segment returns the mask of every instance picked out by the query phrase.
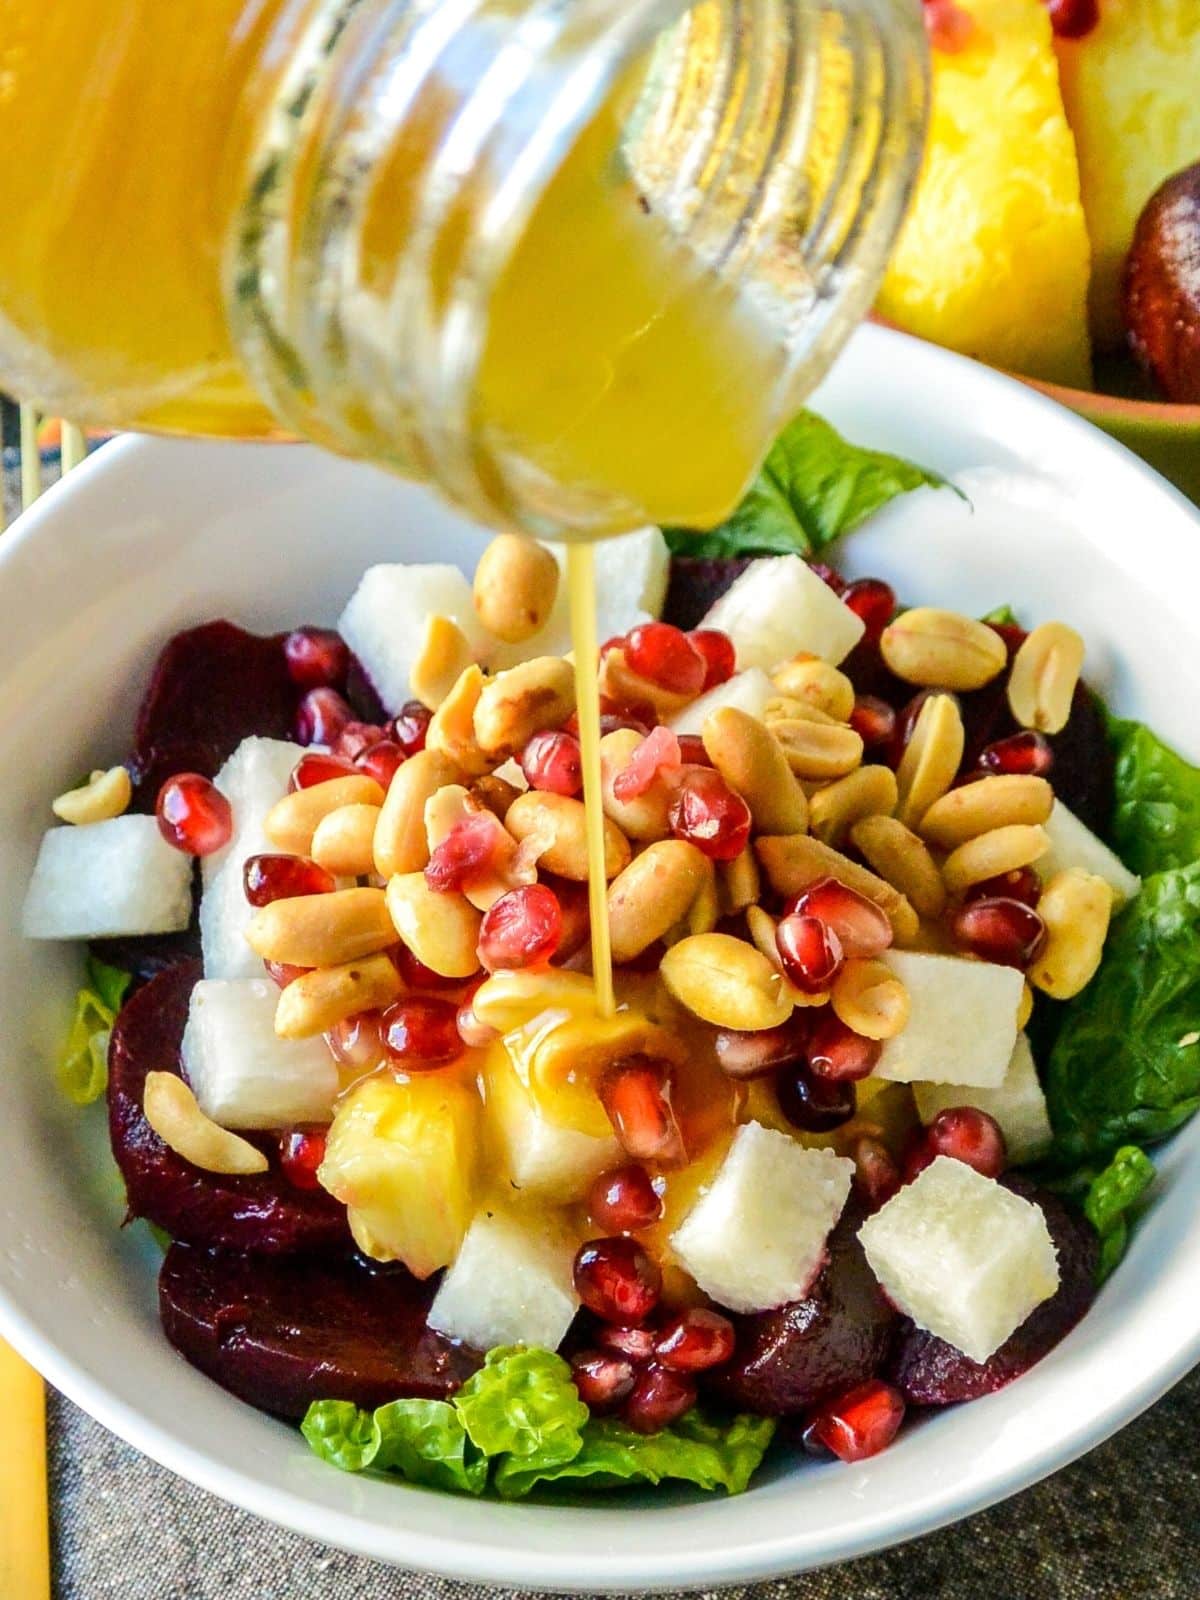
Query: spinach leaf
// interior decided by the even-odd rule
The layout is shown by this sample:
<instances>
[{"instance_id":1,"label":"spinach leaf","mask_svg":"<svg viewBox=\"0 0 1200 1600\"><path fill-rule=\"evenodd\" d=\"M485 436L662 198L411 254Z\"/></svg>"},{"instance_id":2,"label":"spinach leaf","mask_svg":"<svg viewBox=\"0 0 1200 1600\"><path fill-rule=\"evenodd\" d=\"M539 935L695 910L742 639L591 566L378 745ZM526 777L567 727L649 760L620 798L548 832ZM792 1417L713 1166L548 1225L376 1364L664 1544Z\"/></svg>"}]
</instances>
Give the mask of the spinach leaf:
<instances>
[{"instance_id":1,"label":"spinach leaf","mask_svg":"<svg viewBox=\"0 0 1200 1600\"><path fill-rule=\"evenodd\" d=\"M1110 1164L1092 1180L1084 1202L1084 1213L1100 1238L1100 1255L1096 1277L1101 1283L1109 1276L1125 1253L1129 1235L1128 1215L1154 1180L1157 1172L1151 1160L1137 1146L1125 1146L1118 1150Z\"/></svg>"},{"instance_id":2,"label":"spinach leaf","mask_svg":"<svg viewBox=\"0 0 1200 1600\"><path fill-rule=\"evenodd\" d=\"M1110 719L1110 729L1116 757L1115 778L1116 804L1112 822L1110 843L1130 869L1144 876L1185 866L1200 858L1200 770L1186 762L1140 722Z\"/></svg>"}]
</instances>

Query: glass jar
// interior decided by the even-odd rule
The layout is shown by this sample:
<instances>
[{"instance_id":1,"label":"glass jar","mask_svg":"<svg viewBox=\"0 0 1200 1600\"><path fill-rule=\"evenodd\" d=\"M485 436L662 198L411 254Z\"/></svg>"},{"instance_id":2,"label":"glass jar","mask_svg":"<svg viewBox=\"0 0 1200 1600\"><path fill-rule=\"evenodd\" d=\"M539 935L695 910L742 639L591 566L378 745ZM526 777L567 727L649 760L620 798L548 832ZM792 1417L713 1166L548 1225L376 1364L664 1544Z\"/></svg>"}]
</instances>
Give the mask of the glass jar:
<instances>
[{"instance_id":1,"label":"glass jar","mask_svg":"<svg viewBox=\"0 0 1200 1600\"><path fill-rule=\"evenodd\" d=\"M0 264L0 377L24 396L83 421L241 435L297 434L431 482L484 522L540 534L599 534L654 521L703 527L735 505L775 433L822 374L873 297L917 171L927 98L925 37L916 0L338 0L210 0L203 10L119 0L100 34L81 27L87 0L15 1L6 95L0 91L0 141L7 163L43 159L39 192L25 173L0 178L0 205L16 223L11 260Z\"/></svg>"}]
</instances>

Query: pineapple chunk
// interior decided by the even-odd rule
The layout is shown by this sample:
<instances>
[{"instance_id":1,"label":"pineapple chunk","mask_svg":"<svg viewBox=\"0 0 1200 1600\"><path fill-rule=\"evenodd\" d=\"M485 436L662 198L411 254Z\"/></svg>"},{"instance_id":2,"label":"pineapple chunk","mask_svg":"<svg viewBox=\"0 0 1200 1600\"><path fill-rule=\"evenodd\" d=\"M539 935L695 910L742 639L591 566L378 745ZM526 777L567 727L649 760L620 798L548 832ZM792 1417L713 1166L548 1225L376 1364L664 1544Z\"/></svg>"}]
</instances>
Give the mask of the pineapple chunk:
<instances>
[{"instance_id":1,"label":"pineapple chunk","mask_svg":"<svg viewBox=\"0 0 1200 1600\"><path fill-rule=\"evenodd\" d=\"M533 1095L517 1075L503 1043L491 1050L486 1068L486 1126L497 1150L497 1166L509 1183L524 1196L535 1196L563 1204L582 1198L593 1177L620 1162L620 1147L615 1137L597 1137L550 1120L537 1105Z\"/></svg>"},{"instance_id":2,"label":"pineapple chunk","mask_svg":"<svg viewBox=\"0 0 1200 1600\"><path fill-rule=\"evenodd\" d=\"M881 313L909 331L996 365L1051 381L1087 387L1090 371L1086 307L1089 255L1075 152L1060 93L1049 20L1043 0L958 0L977 25L974 36L960 53L934 52L932 121L925 167L878 303Z\"/></svg>"},{"instance_id":3,"label":"pineapple chunk","mask_svg":"<svg viewBox=\"0 0 1200 1600\"><path fill-rule=\"evenodd\" d=\"M1077 868L1104 880L1113 889L1115 909L1136 896L1141 889L1141 879L1127 869L1113 851L1057 798L1044 827L1050 842L1048 851L1038 861L1037 870L1046 883L1060 871Z\"/></svg>"},{"instance_id":4,"label":"pineapple chunk","mask_svg":"<svg viewBox=\"0 0 1200 1600\"><path fill-rule=\"evenodd\" d=\"M809 652L837 665L850 653L865 631L865 624L797 554L756 559L709 610L700 627L725 631L735 644L739 669L758 667L768 671L800 651Z\"/></svg>"},{"instance_id":5,"label":"pineapple chunk","mask_svg":"<svg viewBox=\"0 0 1200 1600\"><path fill-rule=\"evenodd\" d=\"M766 673L761 668L755 667L740 672L690 703L670 723L673 732L680 735L688 734L701 735L705 720L716 710L731 706L761 720L768 701L777 693Z\"/></svg>"},{"instance_id":6,"label":"pineapple chunk","mask_svg":"<svg viewBox=\"0 0 1200 1600\"><path fill-rule=\"evenodd\" d=\"M919 1116L924 1123L929 1124L944 1110L959 1106L973 1106L992 1116L1000 1127L1005 1139L1009 1160L1018 1166L1040 1159L1049 1148L1053 1135L1046 1104L1027 1035L1023 1031L1019 1036L1005 1077L998 1087L991 1089L938 1084L914 1084L913 1091Z\"/></svg>"},{"instance_id":7,"label":"pineapple chunk","mask_svg":"<svg viewBox=\"0 0 1200 1600\"><path fill-rule=\"evenodd\" d=\"M871 1267L892 1302L922 1328L947 1341L974 1362L986 1362L1040 1303L1053 1296L1060 1282L1056 1251L1040 1208L959 1161L942 1155L865 1222L858 1234Z\"/></svg>"},{"instance_id":8,"label":"pineapple chunk","mask_svg":"<svg viewBox=\"0 0 1200 1600\"><path fill-rule=\"evenodd\" d=\"M475 1216L454 1262L443 1278L428 1315L429 1327L485 1351L497 1346L521 1344L555 1350L565 1336L580 1305L571 1276L576 1243L553 1219L540 1214L522 1218L490 1207Z\"/></svg>"},{"instance_id":9,"label":"pineapple chunk","mask_svg":"<svg viewBox=\"0 0 1200 1600\"><path fill-rule=\"evenodd\" d=\"M1013 968L959 957L890 950L882 958L909 990L910 1018L901 1033L885 1042L873 1076L901 1083L939 1083L995 1088L1003 1082L1017 1037L1017 1014L1023 991L1023 975Z\"/></svg>"},{"instance_id":10,"label":"pineapple chunk","mask_svg":"<svg viewBox=\"0 0 1200 1600\"><path fill-rule=\"evenodd\" d=\"M430 615L444 616L457 624L480 659L489 639L474 609L471 584L457 567L446 564L396 564L380 564L366 570L339 620L338 629L363 666L386 709L393 714L411 697L410 673L422 644L424 625Z\"/></svg>"},{"instance_id":11,"label":"pineapple chunk","mask_svg":"<svg viewBox=\"0 0 1200 1600\"><path fill-rule=\"evenodd\" d=\"M377 1076L362 1083L339 1105L329 1132L325 1156L318 1175L323 1188L347 1205L350 1229L361 1250L376 1260L401 1260L416 1277L424 1279L456 1258L472 1216L478 1160L480 1105L475 1091L444 1071L415 1075L404 1082Z\"/></svg>"},{"instance_id":12,"label":"pineapple chunk","mask_svg":"<svg viewBox=\"0 0 1200 1600\"><path fill-rule=\"evenodd\" d=\"M676 1257L706 1293L723 1306L738 1312L756 1312L802 1298L823 1266L827 1237L841 1214L850 1190L854 1164L826 1149L809 1149L785 1134L752 1122L738 1128L724 1161L708 1189L671 1237Z\"/></svg>"},{"instance_id":13,"label":"pineapple chunk","mask_svg":"<svg viewBox=\"0 0 1200 1600\"><path fill-rule=\"evenodd\" d=\"M27 939L65 940L175 932L187 928L192 912L192 858L170 846L161 835L155 817L128 813L109 820L85 825L52 828L44 835L24 902L22 930Z\"/></svg>"}]
</instances>

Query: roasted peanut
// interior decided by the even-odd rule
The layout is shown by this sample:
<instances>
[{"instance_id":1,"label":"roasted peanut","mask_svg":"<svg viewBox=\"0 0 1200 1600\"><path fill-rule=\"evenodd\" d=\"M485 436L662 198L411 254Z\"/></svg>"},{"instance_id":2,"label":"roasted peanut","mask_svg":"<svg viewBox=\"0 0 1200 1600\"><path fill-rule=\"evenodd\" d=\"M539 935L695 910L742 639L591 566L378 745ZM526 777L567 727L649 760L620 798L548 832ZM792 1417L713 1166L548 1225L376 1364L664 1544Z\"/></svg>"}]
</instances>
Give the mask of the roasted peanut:
<instances>
[{"instance_id":1,"label":"roasted peanut","mask_svg":"<svg viewBox=\"0 0 1200 1600\"><path fill-rule=\"evenodd\" d=\"M265 960L310 968L335 966L374 954L395 943L396 937L382 888L352 888L328 893L277 900L255 912L245 932L252 949Z\"/></svg>"},{"instance_id":2,"label":"roasted peanut","mask_svg":"<svg viewBox=\"0 0 1200 1600\"><path fill-rule=\"evenodd\" d=\"M572 1015L595 1016L595 989L591 977L583 974L543 968L497 972L486 979L472 998L471 1008L476 1020L500 1034L506 1034L550 1013L560 1012Z\"/></svg>"},{"instance_id":3,"label":"roasted peanut","mask_svg":"<svg viewBox=\"0 0 1200 1600\"><path fill-rule=\"evenodd\" d=\"M757 903L761 895L761 875L752 846L748 846L732 861L717 863L717 883L722 915L727 916L734 915Z\"/></svg>"},{"instance_id":4,"label":"roasted peanut","mask_svg":"<svg viewBox=\"0 0 1200 1600\"><path fill-rule=\"evenodd\" d=\"M949 791L933 804L920 820L919 831L923 838L941 849L951 850L973 838L998 828L1016 824L1035 825L1044 823L1049 817L1054 801L1053 789L1046 780L1034 775L990 775Z\"/></svg>"},{"instance_id":5,"label":"roasted peanut","mask_svg":"<svg viewBox=\"0 0 1200 1600\"><path fill-rule=\"evenodd\" d=\"M922 705L897 771L899 797L896 814L906 826L915 827L932 805L951 788L962 760L965 736L961 715L957 702L950 694L931 695Z\"/></svg>"},{"instance_id":6,"label":"roasted peanut","mask_svg":"<svg viewBox=\"0 0 1200 1600\"><path fill-rule=\"evenodd\" d=\"M938 919L944 910L946 898L945 886L937 864L924 842L895 817L878 815L865 818L854 824L850 831L851 841L876 873L908 899L921 918Z\"/></svg>"},{"instance_id":7,"label":"roasted peanut","mask_svg":"<svg viewBox=\"0 0 1200 1600\"><path fill-rule=\"evenodd\" d=\"M615 779L627 766L634 752L644 740L635 729L621 728L606 735L600 740L601 784L604 811L627 838L640 842L664 839L670 835L669 812L674 796L673 787L659 776L641 795L628 799L617 799L613 789Z\"/></svg>"},{"instance_id":8,"label":"roasted peanut","mask_svg":"<svg viewBox=\"0 0 1200 1600\"><path fill-rule=\"evenodd\" d=\"M1095 974L1100 963L1112 913L1113 895L1109 885L1098 877L1073 867L1056 873L1045 886L1036 906L1046 928L1046 940L1028 973L1029 982L1055 1000L1067 1000L1081 992Z\"/></svg>"},{"instance_id":9,"label":"roasted peanut","mask_svg":"<svg viewBox=\"0 0 1200 1600\"><path fill-rule=\"evenodd\" d=\"M373 845L374 864L377 872L386 879L397 873L411 872L423 868L429 858L425 818L425 804L433 794L459 777L459 771L450 759L442 753L426 750L414 755L401 765L391 782L377 822Z\"/></svg>"},{"instance_id":10,"label":"roasted peanut","mask_svg":"<svg viewBox=\"0 0 1200 1600\"><path fill-rule=\"evenodd\" d=\"M758 839L755 846L763 869L775 892L786 897L798 894L823 878L832 877L877 904L889 918L897 941L901 944L911 943L918 933L919 919L907 898L889 883L851 859L811 836L794 834L787 836L765 836Z\"/></svg>"},{"instance_id":11,"label":"roasted peanut","mask_svg":"<svg viewBox=\"0 0 1200 1600\"><path fill-rule=\"evenodd\" d=\"M570 716L575 706L575 681L572 666L561 657L545 656L526 661L485 681L474 709L473 720L475 737L484 753L497 761L521 750L533 735L543 730L560 727Z\"/></svg>"},{"instance_id":12,"label":"roasted peanut","mask_svg":"<svg viewBox=\"0 0 1200 1600\"><path fill-rule=\"evenodd\" d=\"M559 565L551 552L533 540L511 534L501 534L491 541L480 558L474 577L473 596L476 613L489 632L507 643L521 643L531 638L544 627L554 606L559 582Z\"/></svg>"},{"instance_id":13,"label":"roasted peanut","mask_svg":"<svg viewBox=\"0 0 1200 1600\"><path fill-rule=\"evenodd\" d=\"M713 866L693 844L672 839L651 844L614 879L608 890L608 911L614 961L620 965L634 959L685 918L703 887L713 882Z\"/></svg>"},{"instance_id":14,"label":"roasted peanut","mask_svg":"<svg viewBox=\"0 0 1200 1600\"><path fill-rule=\"evenodd\" d=\"M977 883L1032 864L1049 850L1049 840L1043 827L1017 824L995 829L968 840L951 853L943 863L942 874L947 890L953 895L961 894Z\"/></svg>"},{"instance_id":15,"label":"roasted peanut","mask_svg":"<svg viewBox=\"0 0 1200 1600\"><path fill-rule=\"evenodd\" d=\"M832 984L831 1001L834 1011L842 1022L862 1036L876 1040L890 1039L900 1033L907 1024L910 1011L910 998L904 983L880 960L852 958L847 960Z\"/></svg>"},{"instance_id":16,"label":"roasted peanut","mask_svg":"<svg viewBox=\"0 0 1200 1600\"><path fill-rule=\"evenodd\" d=\"M802 779L826 781L843 776L861 764L864 746L860 735L848 726L831 722L825 723L799 717L771 720L770 731L782 747L791 771Z\"/></svg>"},{"instance_id":17,"label":"roasted peanut","mask_svg":"<svg viewBox=\"0 0 1200 1600\"><path fill-rule=\"evenodd\" d=\"M530 791L518 797L509 810L505 825L514 839L522 841L542 833L546 841L539 855L540 863L549 871L573 881L585 882L588 874L586 815L583 801L547 792ZM605 863L606 878L614 878L629 864L631 852L628 842L617 826L607 816L604 820Z\"/></svg>"},{"instance_id":18,"label":"roasted peanut","mask_svg":"<svg viewBox=\"0 0 1200 1600\"><path fill-rule=\"evenodd\" d=\"M451 619L435 614L427 618L419 650L410 672L410 685L413 695L431 711L436 711L447 697L462 674L472 664L472 648L465 634Z\"/></svg>"},{"instance_id":19,"label":"roasted peanut","mask_svg":"<svg viewBox=\"0 0 1200 1600\"><path fill-rule=\"evenodd\" d=\"M53 812L60 820L73 825L86 825L115 818L127 810L132 797L132 785L129 773L123 765L106 770L93 770L86 785L64 792L51 803Z\"/></svg>"},{"instance_id":20,"label":"roasted peanut","mask_svg":"<svg viewBox=\"0 0 1200 1600\"><path fill-rule=\"evenodd\" d=\"M1081 673L1085 650L1084 641L1075 630L1060 622L1049 622L1037 626L1023 641L1014 658L1007 687L1008 702L1014 716L1022 726L1049 734L1058 733L1066 726Z\"/></svg>"},{"instance_id":21,"label":"roasted peanut","mask_svg":"<svg viewBox=\"0 0 1200 1600\"><path fill-rule=\"evenodd\" d=\"M472 664L463 671L433 715L426 732L426 750L443 755L465 775L481 776L497 764L483 752L475 732L474 714L484 688L485 678L478 665Z\"/></svg>"},{"instance_id":22,"label":"roasted peanut","mask_svg":"<svg viewBox=\"0 0 1200 1600\"><path fill-rule=\"evenodd\" d=\"M1023 988L1017 1016L1017 1026L1019 1031L1024 1030L1028 1023L1033 1012L1034 997L1032 989L1028 981L1026 981Z\"/></svg>"},{"instance_id":23,"label":"roasted peanut","mask_svg":"<svg viewBox=\"0 0 1200 1600\"><path fill-rule=\"evenodd\" d=\"M809 797L809 824L812 834L827 844L840 846L854 824L863 818L878 815L890 815L898 801L897 779L891 769L880 764L861 767L842 778L822 787Z\"/></svg>"},{"instance_id":24,"label":"roasted peanut","mask_svg":"<svg viewBox=\"0 0 1200 1600\"><path fill-rule=\"evenodd\" d=\"M794 1006L781 973L753 945L727 934L711 932L685 938L671 948L663 959L659 973L669 992L689 1011L715 1026L746 1031L760 1031L786 1021Z\"/></svg>"},{"instance_id":25,"label":"roasted peanut","mask_svg":"<svg viewBox=\"0 0 1200 1600\"><path fill-rule=\"evenodd\" d=\"M775 670L771 681L782 695L810 704L838 722L846 722L854 709L855 695L853 684L845 674L821 658L802 652Z\"/></svg>"},{"instance_id":26,"label":"roasted peanut","mask_svg":"<svg viewBox=\"0 0 1200 1600\"><path fill-rule=\"evenodd\" d=\"M688 913L686 920L686 930L688 934L694 935L707 933L716 928L721 918L721 906L714 870L704 879Z\"/></svg>"},{"instance_id":27,"label":"roasted peanut","mask_svg":"<svg viewBox=\"0 0 1200 1600\"><path fill-rule=\"evenodd\" d=\"M794 720L809 721L828 726L837 725L837 720L811 702L782 694L775 694L765 701L762 720L770 726L777 722Z\"/></svg>"},{"instance_id":28,"label":"roasted peanut","mask_svg":"<svg viewBox=\"0 0 1200 1600\"><path fill-rule=\"evenodd\" d=\"M250 1175L268 1170L269 1164L266 1156L247 1140L217 1124L201 1110L190 1087L175 1072L151 1071L144 1078L143 1111L150 1126L169 1148L199 1169L227 1175Z\"/></svg>"},{"instance_id":29,"label":"roasted peanut","mask_svg":"<svg viewBox=\"0 0 1200 1600\"><path fill-rule=\"evenodd\" d=\"M923 606L903 613L884 630L880 640L881 655L891 671L908 683L956 691L968 691L980 688L997 676L1007 665L1007 652L1003 639L990 626L955 612Z\"/></svg>"},{"instance_id":30,"label":"roasted peanut","mask_svg":"<svg viewBox=\"0 0 1200 1600\"><path fill-rule=\"evenodd\" d=\"M452 892L439 892L429 888L423 871L394 876L386 886L387 906L398 937L418 960L444 978L465 979L473 976L480 968L477 951L482 915L463 894Z\"/></svg>"},{"instance_id":31,"label":"roasted peanut","mask_svg":"<svg viewBox=\"0 0 1200 1600\"><path fill-rule=\"evenodd\" d=\"M403 987L397 970L389 957L383 953L302 974L281 990L277 1004L274 1024L276 1034L283 1038L302 1039L326 1032L339 1022L362 1011L381 1009L399 997Z\"/></svg>"},{"instance_id":32,"label":"roasted peanut","mask_svg":"<svg viewBox=\"0 0 1200 1600\"><path fill-rule=\"evenodd\" d=\"M705 750L727 785L742 797L749 807L756 831L768 833L804 832L808 821L808 804L780 743L760 720L737 708L728 705L707 716L701 732Z\"/></svg>"},{"instance_id":33,"label":"roasted peanut","mask_svg":"<svg viewBox=\"0 0 1200 1600\"><path fill-rule=\"evenodd\" d=\"M345 806L358 805L381 807L385 798L382 786L371 776L364 774L334 779L289 793L273 806L265 819L264 830L269 841L279 850L296 855L310 855L317 826L329 815Z\"/></svg>"},{"instance_id":34,"label":"roasted peanut","mask_svg":"<svg viewBox=\"0 0 1200 1600\"><path fill-rule=\"evenodd\" d=\"M493 773L479 778L470 785L469 793L473 801L491 811L500 821L504 820L512 803L524 790Z\"/></svg>"},{"instance_id":35,"label":"roasted peanut","mask_svg":"<svg viewBox=\"0 0 1200 1600\"><path fill-rule=\"evenodd\" d=\"M311 849L312 859L336 876L356 877L368 874L374 869L374 839L382 807L360 803L341 807L325 816L314 831Z\"/></svg>"}]
</instances>

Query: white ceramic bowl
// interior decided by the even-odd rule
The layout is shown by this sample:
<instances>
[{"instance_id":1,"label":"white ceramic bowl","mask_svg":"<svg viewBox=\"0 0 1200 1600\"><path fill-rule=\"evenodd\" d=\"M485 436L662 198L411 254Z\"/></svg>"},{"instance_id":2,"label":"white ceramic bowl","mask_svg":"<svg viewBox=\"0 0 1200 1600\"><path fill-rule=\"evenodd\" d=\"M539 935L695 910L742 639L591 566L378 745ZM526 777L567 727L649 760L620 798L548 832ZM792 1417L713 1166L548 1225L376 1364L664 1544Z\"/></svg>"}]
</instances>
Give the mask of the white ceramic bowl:
<instances>
[{"instance_id":1,"label":"white ceramic bowl","mask_svg":"<svg viewBox=\"0 0 1200 1600\"><path fill-rule=\"evenodd\" d=\"M0 1332L62 1389L117 1434L203 1487L301 1532L381 1559L470 1579L552 1590L670 1589L762 1578L856 1555L923 1533L1015 1492L1096 1444L1157 1398L1200 1357L1200 1123L1161 1152L1162 1189L1128 1257L1087 1318L1047 1360L1008 1390L912 1427L887 1454L860 1466L782 1464L739 1500L666 1496L549 1507L472 1502L340 1474L313 1459L297 1433L230 1398L178 1358L160 1334L155 1305L155 1250L141 1225L121 1233L121 1189L107 1152L102 1109L76 1113L58 1098L50 1074L78 972L73 951L23 943L16 933L20 900L50 798L90 764L120 757L150 660L172 630L219 614L264 629L334 618L364 565L383 558L475 559L479 537L421 491L309 450L128 441L111 447L40 504L0 546ZM1117 444L1030 390L949 354L875 328L861 333L816 401L849 434L971 479L976 516L947 496L915 496L850 542L853 565L895 579L902 595L982 610L1007 600L1027 619L1063 615L1088 635L1091 674L1120 710L1144 716L1196 758L1200 693L1200 515Z\"/></svg>"}]
</instances>

